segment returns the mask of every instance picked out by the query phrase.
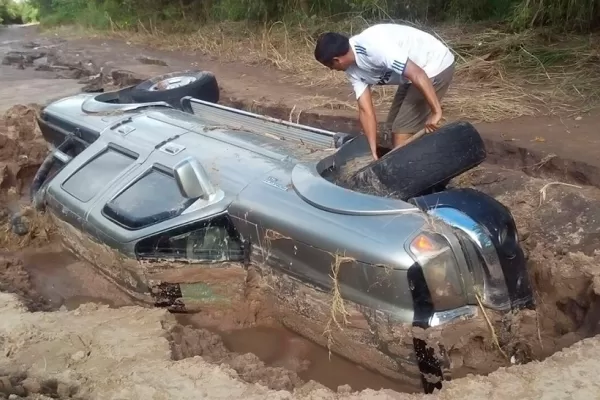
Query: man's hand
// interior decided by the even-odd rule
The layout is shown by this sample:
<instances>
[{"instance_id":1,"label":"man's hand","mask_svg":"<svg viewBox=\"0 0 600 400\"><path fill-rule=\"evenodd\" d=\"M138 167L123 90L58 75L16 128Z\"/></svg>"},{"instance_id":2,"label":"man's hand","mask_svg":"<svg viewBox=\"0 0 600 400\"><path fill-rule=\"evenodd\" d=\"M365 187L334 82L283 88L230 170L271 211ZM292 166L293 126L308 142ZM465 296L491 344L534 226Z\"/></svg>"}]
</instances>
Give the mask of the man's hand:
<instances>
[{"instance_id":1,"label":"man's hand","mask_svg":"<svg viewBox=\"0 0 600 400\"><path fill-rule=\"evenodd\" d=\"M427 133L433 132L435 130L439 127L442 117L442 109L434 87L431 80L421 68L409 59L404 70L404 76L411 80L412 83L421 91L432 111L425 124L425 129Z\"/></svg>"},{"instance_id":2,"label":"man's hand","mask_svg":"<svg viewBox=\"0 0 600 400\"><path fill-rule=\"evenodd\" d=\"M440 125L440 123L442 119L442 113L440 112L438 113L431 113L429 117L427 119L425 123L425 129L426 133L430 133L438 129Z\"/></svg>"}]
</instances>

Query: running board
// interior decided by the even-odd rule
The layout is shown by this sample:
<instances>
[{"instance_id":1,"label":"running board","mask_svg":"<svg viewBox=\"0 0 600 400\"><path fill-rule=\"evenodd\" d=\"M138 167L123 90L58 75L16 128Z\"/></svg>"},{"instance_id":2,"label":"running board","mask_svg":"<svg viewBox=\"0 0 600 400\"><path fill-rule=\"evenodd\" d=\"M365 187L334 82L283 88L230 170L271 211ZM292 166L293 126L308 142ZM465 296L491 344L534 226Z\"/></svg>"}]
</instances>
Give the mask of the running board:
<instances>
[{"instance_id":1,"label":"running board","mask_svg":"<svg viewBox=\"0 0 600 400\"><path fill-rule=\"evenodd\" d=\"M321 148L334 148L334 141L338 134L333 132L265 116L226 106L197 99L190 96L187 96L181 99L182 110L193 115L202 120L207 125L213 124L217 126L219 125L232 126L260 134L273 135L288 140L293 140Z\"/></svg>"}]
</instances>

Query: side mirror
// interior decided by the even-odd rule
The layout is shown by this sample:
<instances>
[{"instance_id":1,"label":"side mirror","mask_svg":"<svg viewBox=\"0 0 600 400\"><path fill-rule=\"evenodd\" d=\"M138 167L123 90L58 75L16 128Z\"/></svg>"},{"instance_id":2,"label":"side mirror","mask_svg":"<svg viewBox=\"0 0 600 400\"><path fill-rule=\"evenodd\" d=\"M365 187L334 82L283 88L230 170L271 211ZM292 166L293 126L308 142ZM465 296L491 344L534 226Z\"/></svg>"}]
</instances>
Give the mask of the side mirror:
<instances>
[{"instance_id":1,"label":"side mirror","mask_svg":"<svg viewBox=\"0 0 600 400\"><path fill-rule=\"evenodd\" d=\"M193 157L188 157L174 166L174 173L177 184L181 193L184 197L193 199L198 198L208 199L216 193L216 191L207 173L199 161Z\"/></svg>"}]
</instances>

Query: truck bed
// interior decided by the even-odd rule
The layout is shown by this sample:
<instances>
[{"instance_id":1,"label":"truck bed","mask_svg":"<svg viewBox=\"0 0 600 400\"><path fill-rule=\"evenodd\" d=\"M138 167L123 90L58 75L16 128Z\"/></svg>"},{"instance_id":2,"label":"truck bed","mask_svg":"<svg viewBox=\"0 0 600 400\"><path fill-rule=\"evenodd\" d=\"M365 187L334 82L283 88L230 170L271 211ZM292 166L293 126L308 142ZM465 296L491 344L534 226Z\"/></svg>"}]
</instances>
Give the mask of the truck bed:
<instances>
[{"instance_id":1,"label":"truck bed","mask_svg":"<svg viewBox=\"0 0 600 400\"><path fill-rule=\"evenodd\" d=\"M334 132L324 130L294 123L233 108L192 98L188 96L182 100L183 110L195 116L205 124L204 130L215 129L225 129L251 133L267 137L273 140L265 142L265 147L271 150L277 150L292 154L300 161L306 162L317 161L331 154L335 151L333 138Z\"/></svg>"}]
</instances>

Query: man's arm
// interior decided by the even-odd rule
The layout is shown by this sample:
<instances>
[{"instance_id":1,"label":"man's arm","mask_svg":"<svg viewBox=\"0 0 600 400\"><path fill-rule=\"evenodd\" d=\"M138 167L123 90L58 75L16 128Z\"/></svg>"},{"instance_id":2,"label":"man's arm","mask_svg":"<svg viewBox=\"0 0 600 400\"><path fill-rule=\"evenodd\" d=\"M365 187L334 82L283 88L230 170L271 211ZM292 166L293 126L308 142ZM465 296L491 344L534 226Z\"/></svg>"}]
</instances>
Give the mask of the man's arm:
<instances>
[{"instance_id":1,"label":"man's arm","mask_svg":"<svg viewBox=\"0 0 600 400\"><path fill-rule=\"evenodd\" d=\"M372 101L371 92L370 88L366 88L358 99L359 115L359 119L364 133L368 141L374 159L377 160L377 124L375 110Z\"/></svg>"},{"instance_id":2,"label":"man's arm","mask_svg":"<svg viewBox=\"0 0 600 400\"><path fill-rule=\"evenodd\" d=\"M431 113L425 124L425 129L429 132L435 130L442 117L442 111L440 103L432 83L424 70L408 58L408 54L402 48L394 46L387 47L380 43L378 47L375 47L376 51L372 60L376 65L385 67L409 79L421 92L427 101L431 109Z\"/></svg>"},{"instance_id":3,"label":"man's arm","mask_svg":"<svg viewBox=\"0 0 600 400\"><path fill-rule=\"evenodd\" d=\"M409 79L423 94L429 105L432 111L430 116L425 124L425 128L429 131L435 130L442 117L442 109L434 87L430 79L422 68L421 68L409 59L407 59L406 65L402 74Z\"/></svg>"}]
</instances>

